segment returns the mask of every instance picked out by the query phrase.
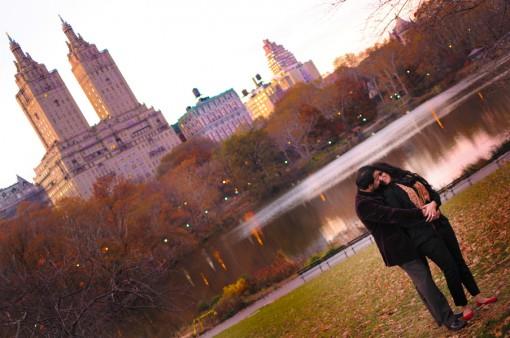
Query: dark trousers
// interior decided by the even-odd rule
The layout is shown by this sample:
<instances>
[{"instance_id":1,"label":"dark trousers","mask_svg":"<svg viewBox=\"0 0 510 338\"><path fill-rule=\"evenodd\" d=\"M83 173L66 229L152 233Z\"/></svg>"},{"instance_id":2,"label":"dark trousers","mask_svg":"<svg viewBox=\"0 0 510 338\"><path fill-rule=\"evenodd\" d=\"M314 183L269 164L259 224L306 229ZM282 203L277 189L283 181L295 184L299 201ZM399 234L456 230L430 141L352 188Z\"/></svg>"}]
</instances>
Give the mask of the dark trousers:
<instances>
[{"instance_id":1,"label":"dark trousers","mask_svg":"<svg viewBox=\"0 0 510 338\"><path fill-rule=\"evenodd\" d=\"M450 293L454 299L454 303L458 306L463 306L467 305L467 299L463 287L463 283L472 295L478 294L479 290L473 277L462 256L458 242L451 226L446 226L442 224L436 227L438 235L433 236L418 246L418 251L423 255L430 258L442 271L445 277Z\"/></svg>"},{"instance_id":2,"label":"dark trousers","mask_svg":"<svg viewBox=\"0 0 510 338\"><path fill-rule=\"evenodd\" d=\"M480 291L472 274L464 259L457 239L453 229L450 224L447 218L442 217L439 221L435 226L437 232L445 244L454 260L457 265L459 272L461 281L464 286L472 296L479 295Z\"/></svg>"},{"instance_id":3,"label":"dark trousers","mask_svg":"<svg viewBox=\"0 0 510 338\"><path fill-rule=\"evenodd\" d=\"M451 309L445 297L438 288L436 284L434 283L430 269L428 264L426 258L419 258L401 265L400 266L408 275L412 281L420 297L438 325L449 323L454 320L454 317Z\"/></svg>"}]
</instances>

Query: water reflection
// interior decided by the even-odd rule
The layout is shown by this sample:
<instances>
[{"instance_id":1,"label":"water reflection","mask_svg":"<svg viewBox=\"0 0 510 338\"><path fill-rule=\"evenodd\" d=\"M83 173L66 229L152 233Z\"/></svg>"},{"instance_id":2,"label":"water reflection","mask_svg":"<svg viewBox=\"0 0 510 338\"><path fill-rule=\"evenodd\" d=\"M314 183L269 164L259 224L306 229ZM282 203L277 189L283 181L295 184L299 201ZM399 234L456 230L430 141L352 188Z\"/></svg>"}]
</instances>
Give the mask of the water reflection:
<instances>
[{"instance_id":1,"label":"water reflection","mask_svg":"<svg viewBox=\"0 0 510 338\"><path fill-rule=\"evenodd\" d=\"M340 217L336 217L334 218L326 218L323 223L320 229L323 238L330 244L337 241L340 242L348 242L352 238L350 232L351 227L349 227L347 223Z\"/></svg>"}]
</instances>

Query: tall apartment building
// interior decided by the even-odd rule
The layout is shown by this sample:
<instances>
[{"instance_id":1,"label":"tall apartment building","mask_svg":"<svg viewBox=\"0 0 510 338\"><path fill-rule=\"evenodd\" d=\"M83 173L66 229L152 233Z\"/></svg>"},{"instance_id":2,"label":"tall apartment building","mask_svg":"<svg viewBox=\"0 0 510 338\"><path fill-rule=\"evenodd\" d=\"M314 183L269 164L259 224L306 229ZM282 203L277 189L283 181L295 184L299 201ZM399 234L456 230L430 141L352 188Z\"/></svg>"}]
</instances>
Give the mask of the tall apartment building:
<instances>
[{"instance_id":1,"label":"tall apartment building","mask_svg":"<svg viewBox=\"0 0 510 338\"><path fill-rule=\"evenodd\" d=\"M266 39L262 41L269 68L274 76L274 81L277 82L284 91L299 83L308 83L316 80L320 80L321 76L314 63L310 60L304 63L299 62L294 55L282 46Z\"/></svg>"},{"instance_id":2,"label":"tall apartment building","mask_svg":"<svg viewBox=\"0 0 510 338\"><path fill-rule=\"evenodd\" d=\"M19 44L9 37L11 50L15 57L17 71L15 78L19 90L16 96L17 100L46 149L57 143L74 137L88 130L89 126L87 122L69 91L56 70L49 72L45 65L35 62L28 53L24 53Z\"/></svg>"},{"instance_id":3,"label":"tall apartment building","mask_svg":"<svg viewBox=\"0 0 510 338\"><path fill-rule=\"evenodd\" d=\"M132 91L108 51L108 50L99 51L96 46L85 41L80 35L76 35L73 29L69 24L62 20L63 30L68 40L67 45L69 50L68 57L73 73L101 120L111 117L117 117L140 106Z\"/></svg>"},{"instance_id":4,"label":"tall apartment building","mask_svg":"<svg viewBox=\"0 0 510 338\"><path fill-rule=\"evenodd\" d=\"M217 142L227 139L242 126L247 126L251 125L252 121L250 114L235 91L231 89L212 97L202 97L196 88L193 92L198 101L196 105L191 107L187 107L186 112L179 120L179 126L186 139L194 137L202 137L210 139Z\"/></svg>"},{"instance_id":5,"label":"tall apartment building","mask_svg":"<svg viewBox=\"0 0 510 338\"><path fill-rule=\"evenodd\" d=\"M299 63L293 54L283 47L283 46L265 39L263 42L263 47L267 60L269 69L270 69L274 76L282 76L288 71L299 66Z\"/></svg>"},{"instance_id":6,"label":"tall apartment building","mask_svg":"<svg viewBox=\"0 0 510 338\"><path fill-rule=\"evenodd\" d=\"M68 23L62 21L64 32L68 39L69 52L68 57L75 76L101 120L91 128L56 70L49 72L45 66L34 61L28 53L24 53L19 44L10 38L10 47L15 57L17 72L15 76L19 91L16 97L20 105L46 149L43 159L35 169L35 183L44 188L52 202L68 196L90 197L93 191L93 185L99 177L110 174L115 174L130 179L143 180L154 176L161 157L181 142L160 111L139 103L107 50L99 51L96 46L85 41L81 36L76 34Z\"/></svg>"}]
</instances>

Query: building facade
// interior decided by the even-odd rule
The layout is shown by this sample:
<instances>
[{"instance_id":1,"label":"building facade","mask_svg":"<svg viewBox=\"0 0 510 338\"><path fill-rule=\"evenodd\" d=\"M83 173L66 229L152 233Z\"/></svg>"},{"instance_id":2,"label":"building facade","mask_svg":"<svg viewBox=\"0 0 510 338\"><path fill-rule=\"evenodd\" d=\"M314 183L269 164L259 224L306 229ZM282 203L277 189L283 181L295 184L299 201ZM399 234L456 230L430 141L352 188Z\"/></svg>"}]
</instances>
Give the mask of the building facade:
<instances>
[{"instance_id":1,"label":"building facade","mask_svg":"<svg viewBox=\"0 0 510 338\"><path fill-rule=\"evenodd\" d=\"M247 93L246 98L245 104L252 117L253 120L260 118L268 118L273 111L274 111L275 105L282 97L284 93L283 89L281 88L279 84L275 82L269 83L260 83L251 93Z\"/></svg>"},{"instance_id":2,"label":"building facade","mask_svg":"<svg viewBox=\"0 0 510 338\"><path fill-rule=\"evenodd\" d=\"M242 126L249 127L252 123L252 119L250 114L236 92L232 88L214 97L202 97L195 88L194 93L198 100L196 106L188 107L186 112L179 120L179 126L186 139L190 139L194 137L202 137L211 139L213 141L218 142L226 139L236 132Z\"/></svg>"},{"instance_id":3,"label":"building facade","mask_svg":"<svg viewBox=\"0 0 510 338\"><path fill-rule=\"evenodd\" d=\"M25 202L36 203L41 205L45 205L49 204L48 196L42 187L33 184L18 176L17 177L17 182L6 188L0 189L0 219L5 219L13 217L16 215L17 209L21 202Z\"/></svg>"},{"instance_id":4,"label":"building facade","mask_svg":"<svg viewBox=\"0 0 510 338\"><path fill-rule=\"evenodd\" d=\"M126 112L136 109L140 104L135 97L132 91L108 51L108 50L99 51L95 45L89 43L82 38L81 35L77 35L69 24L62 20L63 30L68 40L66 43L69 49L68 58L72 68L72 71L100 119L103 120L109 117L117 117L122 115Z\"/></svg>"},{"instance_id":5,"label":"building facade","mask_svg":"<svg viewBox=\"0 0 510 338\"><path fill-rule=\"evenodd\" d=\"M45 66L34 61L29 55L24 53L16 42L11 39L11 49L16 59L17 74L16 79L19 89L17 97L19 103L46 148L46 152L41 162L35 169L35 183L43 188L52 202L70 196L90 197L93 192L93 186L97 179L105 175L113 174L135 180L145 180L155 175L161 158L181 141L167 122L161 112L139 103L136 99L107 50L101 51L75 33L69 23L63 22L63 30L68 39L69 59L75 76L101 120L98 124L90 127L55 69L49 73Z\"/></svg>"},{"instance_id":6,"label":"building facade","mask_svg":"<svg viewBox=\"0 0 510 338\"><path fill-rule=\"evenodd\" d=\"M69 91L56 70L49 72L45 66L34 61L28 53L24 53L19 44L9 37L11 50L15 57L17 72L15 76L16 82L19 89L16 98L21 107L46 149L50 148L53 144L73 137L88 130L89 126L87 122Z\"/></svg>"},{"instance_id":7,"label":"building facade","mask_svg":"<svg viewBox=\"0 0 510 338\"><path fill-rule=\"evenodd\" d=\"M275 43L265 39L263 42L263 47L267 60L269 69L270 69L274 76L281 76L290 70L297 67L299 63L293 54L287 50L281 45Z\"/></svg>"},{"instance_id":8,"label":"building facade","mask_svg":"<svg viewBox=\"0 0 510 338\"><path fill-rule=\"evenodd\" d=\"M274 76L274 82L275 80L284 91L299 83L309 83L317 80L321 81L321 76L313 61L310 60L304 63L299 62L292 53L287 50L281 45L277 44L266 39L262 41L269 68Z\"/></svg>"}]
</instances>

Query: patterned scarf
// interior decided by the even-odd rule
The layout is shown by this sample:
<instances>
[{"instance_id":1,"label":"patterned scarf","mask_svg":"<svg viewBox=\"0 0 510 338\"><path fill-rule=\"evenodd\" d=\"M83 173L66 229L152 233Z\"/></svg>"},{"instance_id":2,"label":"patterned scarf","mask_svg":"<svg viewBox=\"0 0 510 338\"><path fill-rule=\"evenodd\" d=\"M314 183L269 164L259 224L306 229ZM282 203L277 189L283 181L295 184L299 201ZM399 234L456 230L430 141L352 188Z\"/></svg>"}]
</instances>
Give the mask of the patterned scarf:
<instances>
[{"instance_id":1,"label":"patterned scarf","mask_svg":"<svg viewBox=\"0 0 510 338\"><path fill-rule=\"evenodd\" d=\"M430 201L430 195L428 191L424 185L420 181L416 181L412 187L407 186L403 184L397 183L395 184L398 186L406 193L413 204L418 208L420 208Z\"/></svg>"}]
</instances>

